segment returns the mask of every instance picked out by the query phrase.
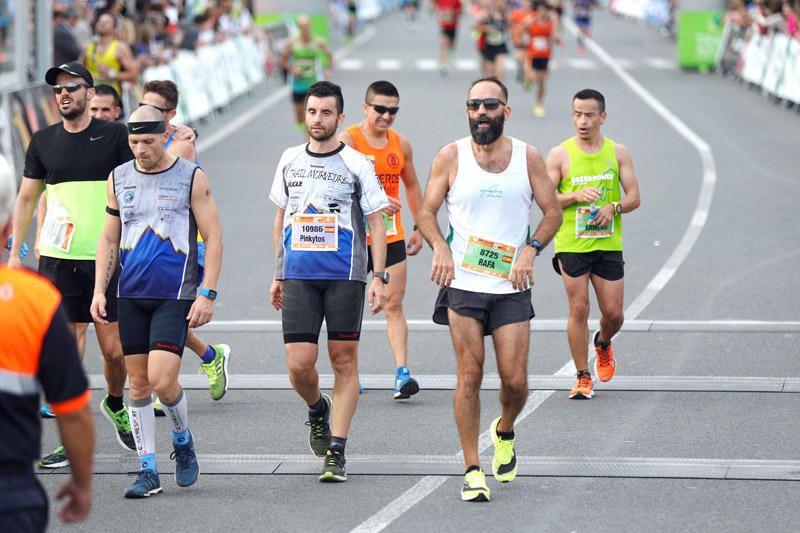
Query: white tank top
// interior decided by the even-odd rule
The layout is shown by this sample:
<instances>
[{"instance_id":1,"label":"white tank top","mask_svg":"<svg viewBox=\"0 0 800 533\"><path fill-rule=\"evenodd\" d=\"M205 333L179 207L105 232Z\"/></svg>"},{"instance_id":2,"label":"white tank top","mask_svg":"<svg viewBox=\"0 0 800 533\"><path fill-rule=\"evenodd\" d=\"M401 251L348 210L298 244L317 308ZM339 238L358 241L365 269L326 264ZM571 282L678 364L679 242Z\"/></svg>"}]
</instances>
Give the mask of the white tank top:
<instances>
[{"instance_id":1,"label":"white tank top","mask_svg":"<svg viewBox=\"0 0 800 533\"><path fill-rule=\"evenodd\" d=\"M455 278L451 286L458 289L475 292L503 294L516 292L508 278L511 266L530 236L530 213L533 195L527 170L526 143L512 137L512 155L507 167L502 173L493 173L483 170L476 161L471 147L471 136L456 141L458 156L458 171L453 184L445 198L450 227L447 239L451 249L455 266Z\"/></svg>"}]
</instances>

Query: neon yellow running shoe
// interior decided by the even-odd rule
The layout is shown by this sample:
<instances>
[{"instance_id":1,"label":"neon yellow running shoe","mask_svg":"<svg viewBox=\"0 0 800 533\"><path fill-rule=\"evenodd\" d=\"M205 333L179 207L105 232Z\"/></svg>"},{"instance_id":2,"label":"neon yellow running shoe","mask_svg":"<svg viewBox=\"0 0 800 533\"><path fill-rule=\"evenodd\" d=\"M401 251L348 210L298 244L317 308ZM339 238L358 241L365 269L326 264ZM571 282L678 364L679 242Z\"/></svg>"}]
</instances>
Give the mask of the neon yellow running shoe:
<instances>
[{"instance_id":1,"label":"neon yellow running shoe","mask_svg":"<svg viewBox=\"0 0 800 533\"><path fill-rule=\"evenodd\" d=\"M516 439L507 440L501 439L497 434L497 427L500 421L500 416L492 422L490 429L494 445L494 455L492 465L493 474L496 480L501 483L511 482L515 479L517 472L517 464L514 444Z\"/></svg>"},{"instance_id":2,"label":"neon yellow running shoe","mask_svg":"<svg viewBox=\"0 0 800 533\"><path fill-rule=\"evenodd\" d=\"M230 347L227 344L211 345L215 352L215 358L209 363L201 363L201 369L209 377L209 389L212 400L219 401L225 394L228 388L228 363L231 351Z\"/></svg>"},{"instance_id":3,"label":"neon yellow running shoe","mask_svg":"<svg viewBox=\"0 0 800 533\"><path fill-rule=\"evenodd\" d=\"M468 472L464 475L464 482L461 491L461 497L463 501L480 502L486 502L490 501L490 491L486 484L485 475L483 469L479 469Z\"/></svg>"}]
</instances>

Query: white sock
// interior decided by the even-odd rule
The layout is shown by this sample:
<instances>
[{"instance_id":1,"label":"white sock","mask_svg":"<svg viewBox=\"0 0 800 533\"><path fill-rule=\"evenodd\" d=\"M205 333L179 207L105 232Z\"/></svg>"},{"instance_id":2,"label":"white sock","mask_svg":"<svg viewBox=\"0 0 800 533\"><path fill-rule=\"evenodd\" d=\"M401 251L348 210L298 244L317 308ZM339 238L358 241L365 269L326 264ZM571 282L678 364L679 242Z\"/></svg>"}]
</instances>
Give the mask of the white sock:
<instances>
[{"instance_id":1,"label":"white sock","mask_svg":"<svg viewBox=\"0 0 800 533\"><path fill-rule=\"evenodd\" d=\"M130 399L128 407L131 429L137 449L137 453L143 468L150 468L156 471L155 462L155 415L153 409L152 401L150 397L140 400L136 400Z\"/></svg>"},{"instance_id":2,"label":"white sock","mask_svg":"<svg viewBox=\"0 0 800 533\"><path fill-rule=\"evenodd\" d=\"M188 438L188 403L183 390L181 390L176 400L171 404L162 401L169 422L172 428L173 436L173 442L180 444L184 444Z\"/></svg>"}]
</instances>

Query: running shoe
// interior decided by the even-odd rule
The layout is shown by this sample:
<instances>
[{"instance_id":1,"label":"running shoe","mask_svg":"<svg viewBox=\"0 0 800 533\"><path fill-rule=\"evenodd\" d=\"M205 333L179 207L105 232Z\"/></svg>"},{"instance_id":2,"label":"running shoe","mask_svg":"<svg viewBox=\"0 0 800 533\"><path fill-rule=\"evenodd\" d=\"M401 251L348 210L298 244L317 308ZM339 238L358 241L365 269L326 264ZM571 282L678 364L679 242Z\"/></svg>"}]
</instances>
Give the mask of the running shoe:
<instances>
[{"instance_id":1,"label":"running shoe","mask_svg":"<svg viewBox=\"0 0 800 533\"><path fill-rule=\"evenodd\" d=\"M107 402L108 396L107 394L101 402L99 407L102 414L113 424L117 439L121 446L127 450L132 451L136 451L136 446L130 425L128 411L125 407L117 412L113 412L109 407Z\"/></svg>"},{"instance_id":2,"label":"running shoe","mask_svg":"<svg viewBox=\"0 0 800 533\"><path fill-rule=\"evenodd\" d=\"M517 472L517 464L515 450L515 439L506 440L499 437L497 433L497 427L500 421L500 416L492 422L490 430L494 445L494 455L492 465L493 476L498 482L503 483L511 482L515 479Z\"/></svg>"},{"instance_id":3,"label":"running shoe","mask_svg":"<svg viewBox=\"0 0 800 533\"><path fill-rule=\"evenodd\" d=\"M331 432L329 422L332 406L330 397L322 393L321 397L326 406L324 415L316 417L309 414L309 419L305 424L310 427L309 440L309 445L313 453L318 457L325 457L331 441Z\"/></svg>"},{"instance_id":4,"label":"running shoe","mask_svg":"<svg viewBox=\"0 0 800 533\"><path fill-rule=\"evenodd\" d=\"M545 117L546 114L544 108L540 105L536 105L533 112L534 114L537 118L541 118Z\"/></svg>"},{"instance_id":5,"label":"running shoe","mask_svg":"<svg viewBox=\"0 0 800 533\"><path fill-rule=\"evenodd\" d=\"M483 469L477 469L466 473L464 476L464 482L461 491L461 497L463 501L482 502L486 502L490 501L490 491L486 484L485 475Z\"/></svg>"},{"instance_id":6,"label":"running shoe","mask_svg":"<svg viewBox=\"0 0 800 533\"><path fill-rule=\"evenodd\" d=\"M396 371L394 393L394 400L408 399L419 391L419 383L411 376L407 367L399 367Z\"/></svg>"},{"instance_id":7,"label":"running shoe","mask_svg":"<svg viewBox=\"0 0 800 533\"><path fill-rule=\"evenodd\" d=\"M143 469L138 472L136 480L125 488L123 493L124 497L133 499L146 498L152 495L157 494L162 492L159 475L151 469Z\"/></svg>"},{"instance_id":8,"label":"running shoe","mask_svg":"<svg viewBox=\"0 0 800 533\"><path fill-rule=\"evenodd\" d=\"M40 408L39 413L41 418L55 418L56 416L57 415L53 412L50 404L45 404Z\"/></svg>"},{"instance_id":9,"label":"running shoe","mask_svg":"<svg viewBox=\"0 0 800 533\"><path fill-rule=\"evenodd\" d=\"M167 415L166 414L161 403L159 398L156 395L153 402L153 407L155 416L160 417L164 417Z\"/></svg>"},{"instance_id":10,"label":"running shoe","mask_svg":"<svg viewBox=\"0 0 800 533\"><path fill-rule=\"evenodd\" d=\"M322 472L319 478L320 481L325 482L343 482L347 480L345 465L346 461L344 455L332 452L331 450L326 450L326 454Z\"/></svg>"},{"instance_id":11,"label":"running shoe","mask_svg":"<svg viewBox=\"0 0 800 533\"><path fill-rule=\"evenodd\" d=\"M588 372L578 373L575 386L571 390L569 394L569 399L591 399L593 394L593 381L591 376Z\"/></svg>"},{"instance_id":12,"label":"running shoe","mask_svg":"<svg viewBox=\"0 0 800 533\"><path fill-rule=\"evenodd\" d=\"M37 464L40 469L54 469L69 466L69 460L67 456L63 445L60 444L53 452L40 459Z\"/></svg>"},{"instance_id":13,"label":"running shoe","mask_svg":"<svg viewBox=\"0 0 800 533\"><path fill-rule=\"evenodd\" d=\"M596 351L595 368L595 374L601 382L605 382L610 381L614 376L616 368L616 362L612 351L611 340L604 346L600 344L599 337L600 330L598 329L593 336L593 342Z\"/></svg>"},{"instance_id":14,"label":"running shoe","mask_svg":"<svg viewBox=\"0 0 800 533\"><path fill-rule=\"evenodd\" d=\"M196 482L200 472L194 448L192 436L190 432L188 443L181 445L177 444L173 444L173 451L169 458L176 461L174 477L177 485L181 487L188 487Z\"/></svg>"},{"instance_id":15,"label":"running shoe","mask_svg":"<svg viewBox=\"0 0 800 533\"><path fill-rule=\"evenodd\" d=\"M201 370L208 376L209 382L209 387L211 398L216 401L220 400L225 394L228 388L229 375L228 374L228 365L231 349L227 344L211 345L215 353L214 359L209 363L201 363Z\"/></svg>"}]
</instances>

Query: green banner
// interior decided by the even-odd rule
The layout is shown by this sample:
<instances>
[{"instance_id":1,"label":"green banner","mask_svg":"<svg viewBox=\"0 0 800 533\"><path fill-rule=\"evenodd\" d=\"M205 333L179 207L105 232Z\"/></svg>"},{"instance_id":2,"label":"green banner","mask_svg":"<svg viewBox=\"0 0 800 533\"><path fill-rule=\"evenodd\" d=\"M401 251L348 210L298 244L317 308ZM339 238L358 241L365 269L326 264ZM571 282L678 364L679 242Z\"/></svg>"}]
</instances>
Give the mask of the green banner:
<instances>
[{"instance_id":1,"label":"green banner","mask_svg":"<svg viewBox=\"0 0 800 533\"><path fill-rule=\"evenodd\" d=\"M681 68L696 68L704 72L714 66L724 31L723 11L683 11L679 13L678 26L678 36L677 41L678 63Z\"/></svg>"}]
</instances>

